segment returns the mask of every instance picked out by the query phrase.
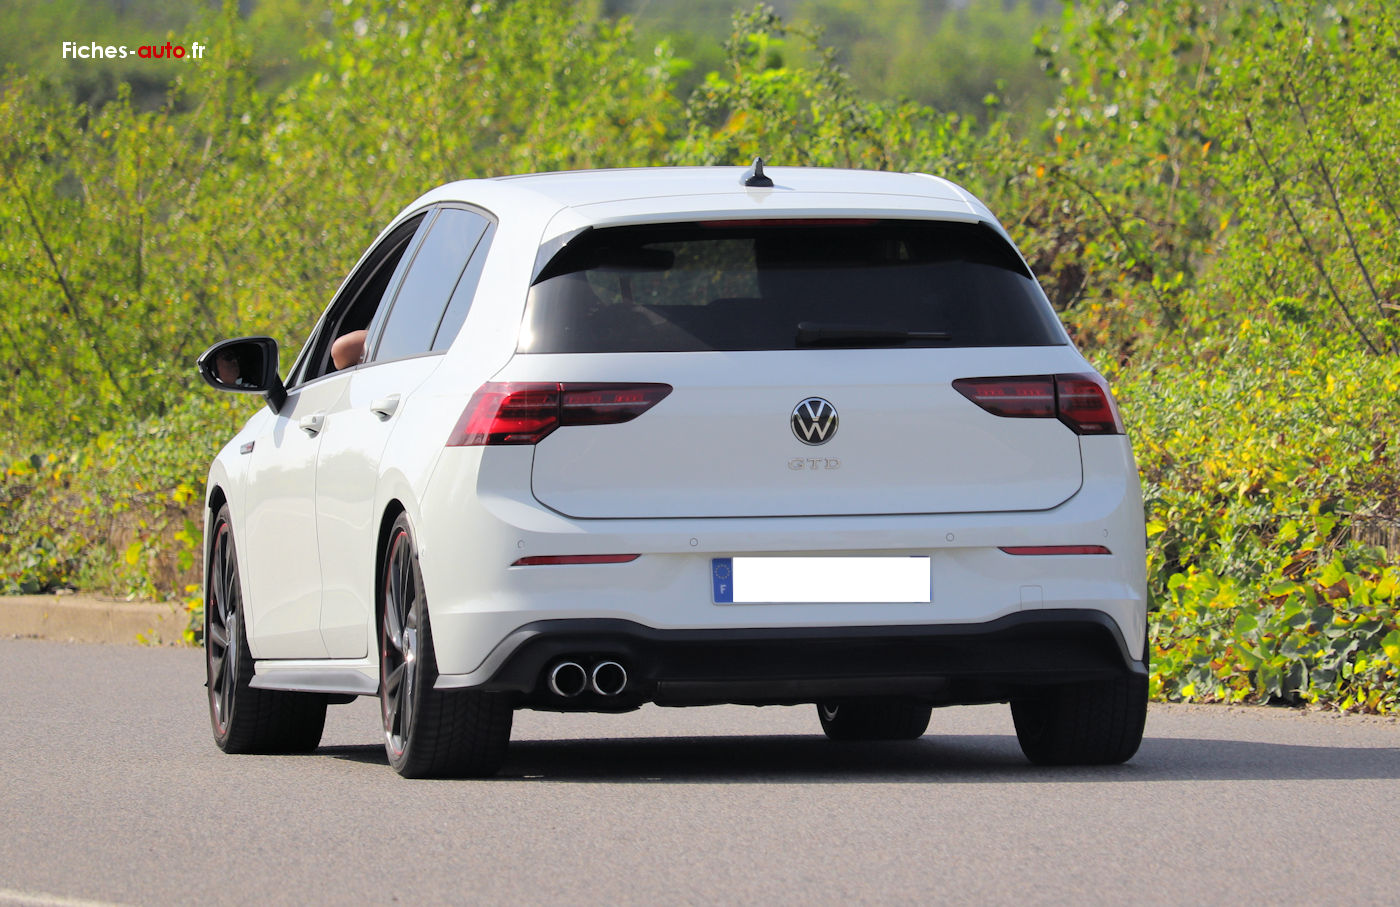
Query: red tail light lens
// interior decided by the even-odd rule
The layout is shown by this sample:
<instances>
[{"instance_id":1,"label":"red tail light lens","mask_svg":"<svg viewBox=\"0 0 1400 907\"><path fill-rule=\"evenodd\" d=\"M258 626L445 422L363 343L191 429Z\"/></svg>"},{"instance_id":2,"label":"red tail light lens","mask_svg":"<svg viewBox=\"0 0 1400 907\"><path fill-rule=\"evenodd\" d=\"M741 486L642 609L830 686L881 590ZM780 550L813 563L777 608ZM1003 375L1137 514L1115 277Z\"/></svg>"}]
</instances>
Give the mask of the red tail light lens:
<instances>
[{"instance_id":1,"label":"red tail light lens","mask_svg":"<svg viewBox=\"0 0 1400 907\"><path fill-rule=\"evenodd\" d=\"M670 394L673 387L664 384L612 385L561 385L561 425L590 425L623 423L634 419Z\"/></svg>"},{"instance_id":2,"label":"red tail light lens","mask_svg":"<svg viewBox=\"0 0 1400 907\"><path fill-rule=\"evenodd\" d=\"M591 425L623 423L632 420L669 395L673 387L663 384L587 384L487 382L472 396L447 442L447 446L528 445L537 443L561 425Z\"/></svg>"},{"instance_id":3,"label":"red tail light lens","mask_svg":"<svg viewBox=\"0 0 1400 907\"><path fill-rule=\"evenodd\" d=\"M521 384L492 382L484 385L470 399L448 441L447 446L463 446L535 444L558 426L559 384Z\"/></svg>"},{"instance_id":4,"label":"red tail light lens","mask_svg":"<svg viewBox=\"0 0 1400 907\"><path fill-rule=\"evenodd\" d=\"M1059 374L1061 375L958 379L953 382L954 389L982 408L998 416L1018 418L1057 418L1077 434L1124 434L1124 426L1106 382L1095 374Z\"/></svg>"},{"instance_id":5,"label":"red tail light lens","mask_svg":"<svg viewBox=\"0 0 1400 907\"><path fill-rule=\"evenodd\" d=\"M1096 375L1088 374L1056 375L1056 393L1059 418L1078 434L1124 434L1124 428L1112 396L1105 381Z\"/></svg>"},{"instance_id":6,"label":"red tail light lens","mask_svg":"<svg viewBox=\"0 0 1400 907\"><path fill-rule=\"evenodd\" d=\"M958 379L953 382L954 389L982 408L998 416L1013 417L1053 417L1055 413L1055 386L1053 376L1037 376L1018 378Z\"/></svg>"}]
</instances>

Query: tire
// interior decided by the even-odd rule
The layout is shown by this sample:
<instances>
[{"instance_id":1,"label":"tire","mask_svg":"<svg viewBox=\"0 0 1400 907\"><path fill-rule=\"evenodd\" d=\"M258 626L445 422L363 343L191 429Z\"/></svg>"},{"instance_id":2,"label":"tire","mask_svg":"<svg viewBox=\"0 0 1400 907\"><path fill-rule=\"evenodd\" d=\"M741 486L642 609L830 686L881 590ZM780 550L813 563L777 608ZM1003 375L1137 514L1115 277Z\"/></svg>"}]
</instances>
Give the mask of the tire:
<instances>
[{"instance_id":1,"label":"tire","mask_svg":"<svg viewBox=\"0 0 1400 907\"><path fill-rule=\"evenodd\" d=\"M247 641L235 542L227 505L216 514L206 560L204 645L206 657L206 678L211 724L216 745L226 753L302 753L314 751L320 743L328 704L324 695L264 690L248 686L254 674L254 663Z\"/></svg>"},{"instance_id":2,"label":"tire","mask_svg":"<svg viewBox=\"0 0 1400 907\"><path fill-rule=\"evenodd\" d=\"M1103 765L1124 763L1137 752L1143 736L1147 706L1147 680L1145 676L1133 675L1125 678L1055 687L1041 697L1012 700L1011 710L1019 744L1026 757L1037 765Z\"/></svg>"},{"instance_id":3,"label":"tire","mask_svg":"<svg viewBox=\"0 0 1400 907\"><path fill-rule=\"evenodd\" d=\"M913 740L923 736L931 718L931 706L917 702L897 699L887 700L876 699L834 703L818 703L817 708L822 728L828 738L840 741L880 741Z\"/></svg>"},{"instance_id":4,"label":"tire","mask_svg":"<svg viewBox=\"0 0 1400 907\"><path fill-rule=\"evenodd\" d=\"M380 699L386 751L391 767L404 777L485 777L495 774L505 760L513 719L513 706L507 694L435 690L437 671L427 601L412 532L406 515L400 515L390 530L380 572Z\"/></svg>"}]
</instances>

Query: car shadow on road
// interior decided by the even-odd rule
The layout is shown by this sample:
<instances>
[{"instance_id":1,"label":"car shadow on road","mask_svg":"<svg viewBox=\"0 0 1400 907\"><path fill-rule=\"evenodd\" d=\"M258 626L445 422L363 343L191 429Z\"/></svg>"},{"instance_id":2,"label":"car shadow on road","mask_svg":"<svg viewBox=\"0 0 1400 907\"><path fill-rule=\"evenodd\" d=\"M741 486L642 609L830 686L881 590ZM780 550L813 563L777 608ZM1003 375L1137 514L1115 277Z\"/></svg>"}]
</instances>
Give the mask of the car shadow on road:
<instances>
[{"instance_id":1,"label":"car shadow on road","mask_svg":"<svg viewBox=\"0 0 1400 907\"><path fill-rule=\"evenodd\" d=\"M1400 780L1400 747L1365 748L1186 738L1146 738L1138 754L1124 766L1048 768L1031 765L1022 756L1013 735L926 736L917 741L894 743L836 743L819 736L785 736L513 740L505 765L495 780L567 783L858 783L1153 782L1220 780ZM385 764L384 750L378 746L324 746L317 754L356 762Z\"/></svg>"}]
</instances>

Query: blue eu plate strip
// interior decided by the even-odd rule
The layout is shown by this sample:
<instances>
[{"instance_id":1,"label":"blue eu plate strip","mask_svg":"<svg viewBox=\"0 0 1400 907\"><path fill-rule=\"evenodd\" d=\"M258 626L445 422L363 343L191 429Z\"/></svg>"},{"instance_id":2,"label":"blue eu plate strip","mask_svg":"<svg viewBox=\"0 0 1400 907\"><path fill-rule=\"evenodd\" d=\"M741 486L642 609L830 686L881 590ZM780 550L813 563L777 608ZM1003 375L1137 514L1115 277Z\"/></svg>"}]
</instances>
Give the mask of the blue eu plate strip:
<instances>
[{"instance_id":1,"label":"blue eu plate strip","mask_svg":"<svg viewBox=\"0 0 1400 907\"><path fill-rule=\"evenodd\" d=\"M733 603L733 558L713 558L712 563L713 597L714 603Z\"/></svg>"}]
</instances>

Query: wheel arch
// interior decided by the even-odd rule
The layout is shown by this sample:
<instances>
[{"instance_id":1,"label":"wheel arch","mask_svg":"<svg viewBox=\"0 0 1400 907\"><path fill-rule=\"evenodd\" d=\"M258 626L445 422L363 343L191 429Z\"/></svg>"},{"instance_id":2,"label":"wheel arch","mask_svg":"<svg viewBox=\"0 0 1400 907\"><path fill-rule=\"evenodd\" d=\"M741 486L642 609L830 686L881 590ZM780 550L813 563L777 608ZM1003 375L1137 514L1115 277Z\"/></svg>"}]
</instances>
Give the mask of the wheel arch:
<instances>
[{"instance_id":1,"label":"wheel arch","mask_svg":"<svg viewBox=\"0 0 1400 907\"><path fill-rule=\"evenodd\" d=\"M226 493L221 485L214 484L209 487L206 497L203 524L203 535L201 545L202 564L201 577L201 594L207 604L208 588L210 545L212 541L210 534L215 520L221 508L227 505L228 501Z\"/></svg>"},{"instance_id":2,"label":"wheel arch","mask_svg":"<svg viewBox=\"0 0 1400 907\"><path fill-rule=\"evenodd\" d=\"M213 515L217 514L218 510L228 502L227 496L222 486L216 484L209 489L206 502L206 520L212 519Z\"/></svg>"}]
</instances>

